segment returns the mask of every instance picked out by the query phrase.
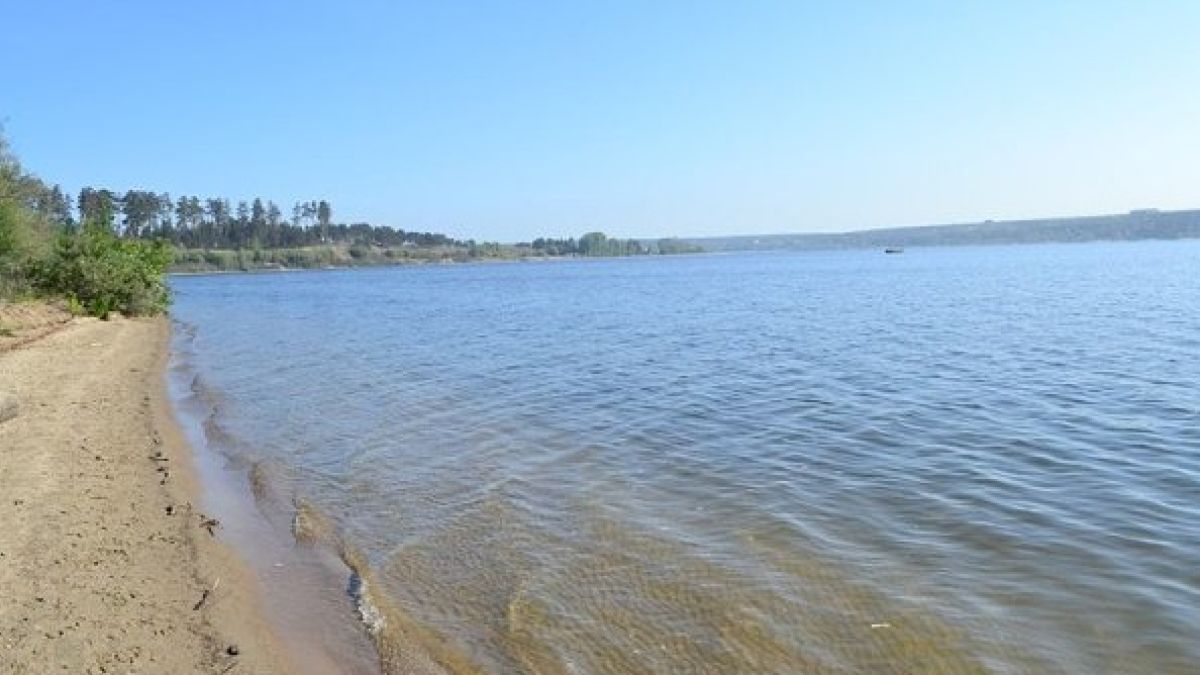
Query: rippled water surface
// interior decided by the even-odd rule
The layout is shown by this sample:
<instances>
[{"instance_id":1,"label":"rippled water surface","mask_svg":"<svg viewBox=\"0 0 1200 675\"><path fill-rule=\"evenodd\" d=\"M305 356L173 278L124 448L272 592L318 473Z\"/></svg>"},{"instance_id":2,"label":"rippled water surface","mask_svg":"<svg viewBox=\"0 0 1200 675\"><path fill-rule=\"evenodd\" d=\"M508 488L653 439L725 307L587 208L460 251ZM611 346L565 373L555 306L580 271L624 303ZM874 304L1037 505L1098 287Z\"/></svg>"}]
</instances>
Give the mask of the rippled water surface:
<instances>
[{"instance_id":1,"label":"rippled water surface","mask_svg":"<svg viewBox=\"0 0 1200 675\"><path fill-rule=\"evenodd\" d=\"M278 493L307 504L368 561L389 637L417 662L451 671L570 673L690 672L1195 673L1200 665L1200 243L1180 242L959 249L684 257L175 278L177 342L219 405L209 440L257 465Z\"/></svg>"}]
</instances>

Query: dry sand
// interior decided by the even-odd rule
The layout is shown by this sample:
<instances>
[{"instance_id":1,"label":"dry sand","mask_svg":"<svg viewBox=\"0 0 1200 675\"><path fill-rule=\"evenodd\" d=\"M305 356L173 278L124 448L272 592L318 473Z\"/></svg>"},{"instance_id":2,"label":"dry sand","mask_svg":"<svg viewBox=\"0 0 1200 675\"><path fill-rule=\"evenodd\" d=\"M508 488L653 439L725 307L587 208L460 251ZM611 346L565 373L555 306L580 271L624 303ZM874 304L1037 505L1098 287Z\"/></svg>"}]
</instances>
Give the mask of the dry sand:
<instances>
[{"instance_id":1,"label":"dry sand","mask_svg":"<svg viewBox=\"0 0 1200 675\"><path fill-rule=\"evenodd\" d=\"M9 337L0 343L0 398L15 416L0 422L0 673L267 673L291 671L284 652L261 617L256 580L222 540L219 524L209 533L198 510L190 451L172 419L163 378L168 351L169 325L166 320L68 320L56 311L26 308L42 326L17 326L9 305Z\"/></svg>"},{"instance_id":2,"label":"dry sand","mask_svg":"<svg viewBox=\"0 0 1200 675\"><path fill-rule=\"evenodd\" d=\"M29 302L8 303L0 301L0 353L14 349L39 339L68 325L72 318L63 303Z\"/></svg>"}]
</instances>

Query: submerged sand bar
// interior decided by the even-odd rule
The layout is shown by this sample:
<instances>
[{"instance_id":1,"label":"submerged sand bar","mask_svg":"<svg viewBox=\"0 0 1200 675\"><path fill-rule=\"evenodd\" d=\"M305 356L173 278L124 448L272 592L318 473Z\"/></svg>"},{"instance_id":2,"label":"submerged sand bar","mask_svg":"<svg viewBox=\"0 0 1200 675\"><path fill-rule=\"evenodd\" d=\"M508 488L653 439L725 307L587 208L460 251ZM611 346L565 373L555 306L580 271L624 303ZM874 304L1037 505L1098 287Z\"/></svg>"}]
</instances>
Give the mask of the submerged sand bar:
<instances>
[{"instance_id":1,"label":"submerged sand bar","mask_svg":"<svg viewBox=\"0 0 1200 675\"><path fill-rule=\"evenodd\" d=\"M202 525L189 451L170 414L163 383L170 329L167 320L73 320L58 330L0 354L0 393L17 404L16 414L0 425L0 673L193 673L272 673L292 670L260 614L256 582L222 541L219 524L211 535Z\"/></svg>"}]
</instances>

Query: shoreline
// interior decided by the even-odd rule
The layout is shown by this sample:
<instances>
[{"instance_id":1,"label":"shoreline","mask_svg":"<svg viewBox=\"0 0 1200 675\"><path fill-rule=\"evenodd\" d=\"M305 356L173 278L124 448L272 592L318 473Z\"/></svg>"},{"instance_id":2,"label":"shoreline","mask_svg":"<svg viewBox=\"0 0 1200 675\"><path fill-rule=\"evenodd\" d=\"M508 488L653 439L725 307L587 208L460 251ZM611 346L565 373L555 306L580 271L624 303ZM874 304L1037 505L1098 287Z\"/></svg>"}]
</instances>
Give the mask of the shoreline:
<instances>
[{"instance_id":1,"label":"shoreline","mask_svg":"<svg viewBox=\"0 0 1200 675\"><path fill-rule=\"evenodd\" d=\"M341 555L341 548L323 535L327 533L312 519L317 517L298 496L279 490L270 469L246 456L222 425L219 413L221 396L203 384L194 364L193 331L172 319L173 330L163 381L173 420L191 454L198 482L203 488L198 502L208 515L220 521L219 537L257 579L262 617L292 660L291 674L314 675L336 672L348 675L379 675L383 665L372 628L363 613L362 598L354 596L352 579L356 573Z\"/></svg>"},{"instance_id":2,"label":"shoreline","mask_svg":"<svg viewBox=\"0 0 1200 675\"><path fill-rule=\"evenodd\" d=\"M391 262L347 264L335 264L306 267L267 266L232 269L215 268L211 269L181 269L171 266L165 274L170 277L208 276L233 274L246 275L348 270L462 266L522 264L561 263L576 261L602 261L700 256L713 253L707 250L683 253L596 256L572 255L544 256L533 256L510 258L483 258L460 260L449 259L429 260L411 260ZM755 251L729 251L724 253L742 253Z\"/></svg>"},{"instance_id":3,"label":"shoreline","mask_svg":"<svg viewBox=\"0 0 1200 675\"><path fill-rule=\"evenodd\" d=\"M0 354L0 394L16 402L16 416L0 423L0 476L4 476L0 515L7 524L0 534L0 671L16 673L66 672L204 672L283 673L296 671L284 646L265 618L260 582L216 526L212 535L202 525L207 517L197 506L205 493L195 465L196 456L175 418L166 383L171 334L169 318L116 320L74 319L55 330Z\"/></svg>"}]
</instances>

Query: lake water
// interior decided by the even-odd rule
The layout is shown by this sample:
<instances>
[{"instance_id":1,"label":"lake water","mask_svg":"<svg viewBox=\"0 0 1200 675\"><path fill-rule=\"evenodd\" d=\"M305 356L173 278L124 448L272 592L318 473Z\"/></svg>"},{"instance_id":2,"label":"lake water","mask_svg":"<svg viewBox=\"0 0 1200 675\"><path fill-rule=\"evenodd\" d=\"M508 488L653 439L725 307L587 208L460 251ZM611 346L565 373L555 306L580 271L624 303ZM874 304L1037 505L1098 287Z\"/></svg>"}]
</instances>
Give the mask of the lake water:
<instances>
[{"instance_id":1,"label":"lake water","mask_svg":"<svg viewBox=\"0 0 1200 675\"><path fill-rule=\"evenodd\" d=\"M174 278L177 372L211 406L202 441L250 471L265 512L301 508L300 531L347 554L369 583L368 614L391 669L539 673L1196 673L1200 667L1200 241L1013 247L675 257ZM341 584L327 602L353 604Z\"/></svg>"}]
</instances>

